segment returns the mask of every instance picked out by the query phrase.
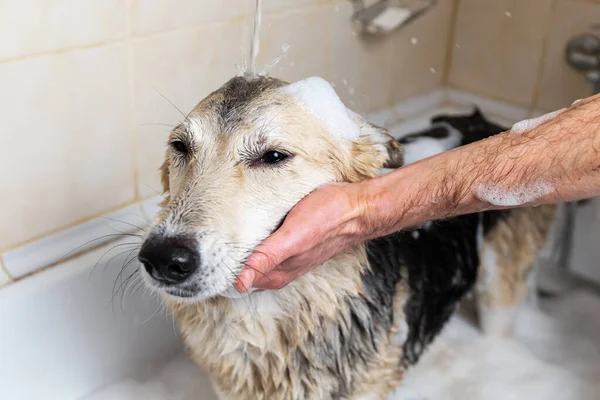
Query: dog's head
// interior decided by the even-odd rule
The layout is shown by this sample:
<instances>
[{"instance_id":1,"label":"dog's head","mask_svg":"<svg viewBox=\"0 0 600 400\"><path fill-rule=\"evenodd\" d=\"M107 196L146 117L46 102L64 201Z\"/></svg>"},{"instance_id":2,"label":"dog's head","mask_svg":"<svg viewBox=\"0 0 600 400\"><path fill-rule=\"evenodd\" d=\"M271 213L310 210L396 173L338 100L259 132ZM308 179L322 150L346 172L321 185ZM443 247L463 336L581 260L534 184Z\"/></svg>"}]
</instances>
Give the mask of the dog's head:
<instances>
[{"instance_id":1,"label":"dog's head","mask_svg":"<svg viewBox=\"0 0 600 400\"><path fill-rule=\"evenodd\" d=\"M181 124L171 133L162 172L162 181L167 198L162 211L145 239L139 257L143 266L142 271L150 285L175 298L197 301L213 296L229 294L245 259L257 245L276 229L293 206L318 186L331 182L355 182L377 175L382 168L394 168L402 165L402 148L384 129L375 127L345 108L330 85L320 78L312 78L290 85L276 79L263 77L251 79L238 76L200 102Z\"/></svg>"}]
</instances>

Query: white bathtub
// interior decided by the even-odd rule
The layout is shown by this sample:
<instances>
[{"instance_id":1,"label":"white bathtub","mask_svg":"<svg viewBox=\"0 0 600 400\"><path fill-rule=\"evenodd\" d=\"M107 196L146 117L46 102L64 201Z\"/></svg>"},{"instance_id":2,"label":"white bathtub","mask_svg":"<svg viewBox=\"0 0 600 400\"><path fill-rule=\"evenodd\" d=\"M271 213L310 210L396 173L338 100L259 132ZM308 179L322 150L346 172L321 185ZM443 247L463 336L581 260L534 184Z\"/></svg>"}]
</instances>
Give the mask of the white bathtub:
<instances>
[{"instance_id":1,"label":"white bathtub","mask_svg":"<svg viewBox=\"0 0 600 400\"><path fill-rule=\"evenodd\" d=\"M126 376L143 376L181 350L171 319L162 312L155 313L159 305L155 299L139 292L127 296L122 311L119 296L115 299L114 310L111 304L113 285L125 258L113 259L112 267L104 271L100 268L91 274L94 265L107 248L101 248L0 290L0 353L2 360L0 364L0 398L8 400L62 400L77 399L108 383Z\"/></svg>"},{"instance_id":2,"label":"white bathtub","mask_svg":"<svg viewBox=\"0 0 600 400\"><path fill-rule=\"evenodd\" d=\"M162 310L155 312L160 306L156 299L139 291L127 295L122 308L119 293L111 306L114 284L127 253L113 260L110 267L104 271L101 265L92 273L95 264L111 245L92 251L0 290L0 356L0 398L10 400L79 400L110 383L128 377L143 379L154 374L156 369L182 352L172 319ZM437 92L373 116L374 121L388 127L397 135L426 126L430 114L442 112L463 112L471 109L469 99L456 94L449 102L446 92ZM483 100L478 102L486 113L500 123L507 124L529 116L528 111L495 104L487 104ZM191 367L188 378L195 381L194 399L215 399L210 385L197 369ZM148 399L146 395L138 393L134 395L124 395L118 399ZM116 396L108 395L105 399L116 400ZM172 396L169 400L189 398Z\"/></svg>"}]
</instances>

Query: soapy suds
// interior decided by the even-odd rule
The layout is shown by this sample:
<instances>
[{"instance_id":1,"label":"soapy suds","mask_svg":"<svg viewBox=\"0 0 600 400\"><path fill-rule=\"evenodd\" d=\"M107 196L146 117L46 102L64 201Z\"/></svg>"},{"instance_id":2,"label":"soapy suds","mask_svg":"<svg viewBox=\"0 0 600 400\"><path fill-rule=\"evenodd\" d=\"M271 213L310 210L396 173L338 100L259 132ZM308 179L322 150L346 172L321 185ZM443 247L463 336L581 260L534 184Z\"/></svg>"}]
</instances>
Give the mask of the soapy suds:
<instances>
[{"instance_id":1,"label":"soapy suds","mask_svg":"<svg viewBox=\"0 0 600 400\"><path fill-rule=\"evenodd\" d=\"M480 185L476 187L475 192L476 197L483 201L496 206L507 207L518 206L526 204L538 199L553 192L555 187L548 182L542 181L534 184L508 189L502 189L496 186Z\"/></svg>"},{"instance_id":2,"label":"soapy suds","mask_svg":"<svg viewBox=\"0 0 600 400\"><path fill-rule=\"evenodd\" d=\"M460 316L454 317L415 367L409 370L401 387L393 394L389 396L389 400L532 400L537 399L584 400L597 400L600 392L600 320L596 311L600 308L600 297L583 289L572 289L569 293L554 299L541 299L541 310L527 305L517 315L515 339L486 338L472 325ZM209 382L185 356L181 355L169 363L152 379L141 382L129 379L109 386L84 400L217 400L211 392Z\"/></svg>"},{"instance_id":3,"label":"soapy suds","mask_svg":"<svg viewBox=\"0 0 600 400\"><path fill-rule=\"evenodd\" d=\"M294 97L297 102L321 120L326 126L331 133L337 135L341 138L349 140L357 140L360 133L360 129L354 119L354 114L347 109L331 85L325 80L319 77L312 77L283 87L278 91Z\"/></svg>"},{"instance_id":4,"label":"soapy suds","mask_svg":"<svg viewBox=\"0 0 600 400\"><path fill-rule=\"evenodd\" d=\"M554 118L563 112L565 108L549 113L539 117L522 121L515 124L512 128L510 132L512 133L519 134L529 131Z\"/></svg>"}]
</instances>

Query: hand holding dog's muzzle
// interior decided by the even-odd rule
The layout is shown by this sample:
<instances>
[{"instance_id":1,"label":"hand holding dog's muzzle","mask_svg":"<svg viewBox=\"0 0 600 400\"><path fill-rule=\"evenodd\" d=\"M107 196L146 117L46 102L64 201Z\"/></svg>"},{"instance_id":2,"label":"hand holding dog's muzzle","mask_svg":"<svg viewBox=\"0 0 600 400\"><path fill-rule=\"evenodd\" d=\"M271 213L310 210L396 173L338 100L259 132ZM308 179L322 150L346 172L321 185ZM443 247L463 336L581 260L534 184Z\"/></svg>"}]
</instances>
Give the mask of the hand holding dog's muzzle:
<instances>
[{"instance_id":1,"label":"hand holding dog's muzzle","mask_svg":"<svg viewBox=\"0 0 600 400\"><path fill-rule=\"evenodd\" d=\"M360 184L331 184L317 188L292 209L279 229L259 245L249 257L244 268L236 281L236 289L243 293L252 287L260 289L279 289L325 262L341 252L363 241L359 220L363 209L360 198Z\"/></svg>"}]
</instances>

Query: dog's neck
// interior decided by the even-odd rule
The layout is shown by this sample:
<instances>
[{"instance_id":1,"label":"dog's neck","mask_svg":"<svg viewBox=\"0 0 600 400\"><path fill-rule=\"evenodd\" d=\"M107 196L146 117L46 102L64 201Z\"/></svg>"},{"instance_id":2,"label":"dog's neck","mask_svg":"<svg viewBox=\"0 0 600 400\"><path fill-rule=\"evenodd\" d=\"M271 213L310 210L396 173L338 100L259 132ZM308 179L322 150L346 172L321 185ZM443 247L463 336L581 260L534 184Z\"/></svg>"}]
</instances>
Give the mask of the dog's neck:
<instances>
[{"instance_id":1,"label":"dog's neck","mask_svg":"<svg viewBox=\"0 0 600 400\"><path fill-rule=\"evenodd\" d=\"M267 313L274 311L273 303L277 304L276 310L280 307L293 309L308 299L312 305L319 304L336 304L338 296L358 295L362 289L361 274L368 266L364 244L339 254L313 270L295 280L285 287L277 291L253 292L247 296L230 296L229 300L241 309L255 306L257 311L263 310Z\"/></svg>"}]
</instances>

